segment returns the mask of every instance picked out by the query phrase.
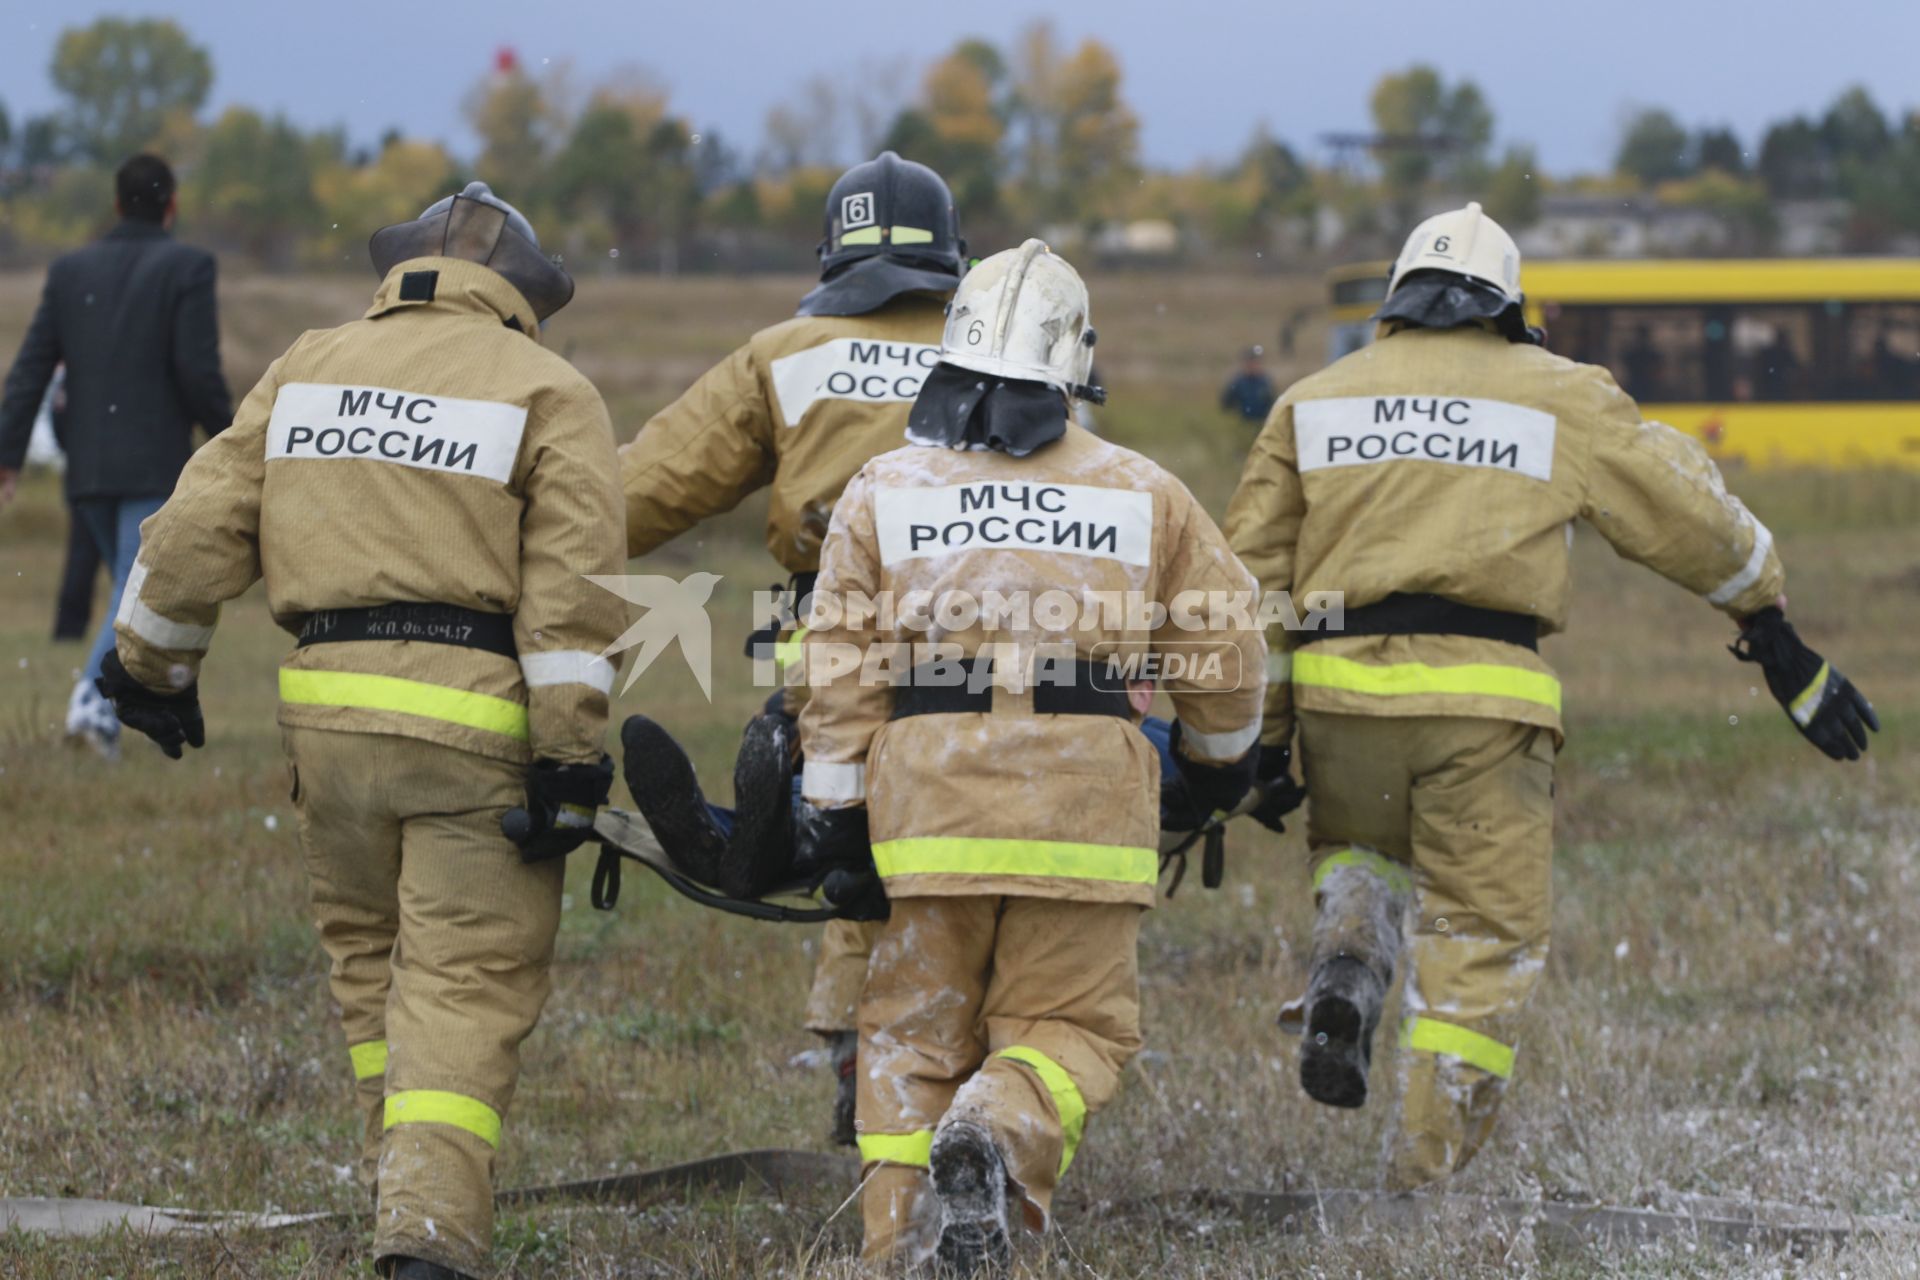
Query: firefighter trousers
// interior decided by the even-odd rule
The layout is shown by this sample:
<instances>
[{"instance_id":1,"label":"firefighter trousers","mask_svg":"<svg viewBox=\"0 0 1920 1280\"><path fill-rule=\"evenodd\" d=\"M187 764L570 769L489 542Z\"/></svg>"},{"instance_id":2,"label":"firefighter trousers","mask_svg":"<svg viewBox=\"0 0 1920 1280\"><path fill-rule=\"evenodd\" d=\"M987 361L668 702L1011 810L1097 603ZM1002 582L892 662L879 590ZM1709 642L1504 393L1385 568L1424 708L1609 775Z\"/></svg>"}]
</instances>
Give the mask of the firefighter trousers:
<instances>
[{"instance_id":1,"label":"firefighter trousers","mask_svg":"<svg viewBox=\"0 0 1920 1280\"><path fill-rule=\"evenodd\" d=\"M836 919L826 923L821 938L821 948L804 1012L806 1029L823 1035L857 1030L857 1002L866 980L870 956L884 926L883 922L856 921Z\"/></svg>"},{"instance_id":2,"label":"firefighter trousers","mask_svg":"<svg viewBox=\"0 0 1920 1280\"><path fill-rule=\"evenodd\" d=\"M1547 729L1499 720L1461 717L1377 717L1305 711L1299 713L1302 766L1309 794L1308 837L1316 893L1315 966L1338 954L1354 955L1389 982L1401 952L1403 921L1411 922L1397 1061L1402 1101L1387 1147L1385 1183L1392 1190L1408 1190L1437 1180L1464 1166L1488 1138L1514 1065L1519 1019L1545 965L1550 935L1554 733Z\"/></svg>"},{"instance_id":3,"label":"firefighter trousers","mask_svg":"<svg viewBox=\"0 0 1920 1280\"><path fill-rule=\"evenodd\" d=\"M339 1007L364 1125L360 1172L378 1187L375 1257L412 1256L475 1275L484 1273L492 1235L492 1168L519 1071L519 1046L535 1025L550 990L549 968L559 919L564 859L526 866L498 828L502 812L525 801L525 767L406 737L290 728L283 730L317 928L331 961L330 988Z\"/></svg>"},{"instance_id":4,"label":"firefighter trousers","mask_svg":"<svg viewBox=\"0 0 1920 1280\"><path fill-rule=\"evenodd\" d=\"M866 1257L918 1258L937 1242L940 1214L927 1169L934 1132L944 1123L963 1120L984 1126L1000 1151L1029 1228L1044 1229L1054 1188L1072 1160L1088 1119L1116 1095L1121 1070L1140 1048L1137 942L1141 907L999 896L897 898L874 951L860 1003L857 1126L866 1181L862 1195Z\"/></svg>"}]
</instances>

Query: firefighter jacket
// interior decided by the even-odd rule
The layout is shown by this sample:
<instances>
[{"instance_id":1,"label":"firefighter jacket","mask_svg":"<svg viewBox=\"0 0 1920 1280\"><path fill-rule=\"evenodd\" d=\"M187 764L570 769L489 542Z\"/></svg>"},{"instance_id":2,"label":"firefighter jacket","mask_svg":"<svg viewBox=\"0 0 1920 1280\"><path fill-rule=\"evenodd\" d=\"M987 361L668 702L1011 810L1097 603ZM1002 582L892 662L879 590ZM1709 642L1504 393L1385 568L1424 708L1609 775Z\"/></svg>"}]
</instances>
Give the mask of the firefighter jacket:
<instances>
[{"instance_id":1,"label":"firefighter jacket","mask_svg":"<svg viewBox=\"0 0 1920 1280\"><path fill-rule=\"evenodd\" d=\"M1430 593L1458 603L1536 618L1541 634L1559 631L1567 621L1572 520L1584 518L1623 556L1655 570L1738 619L1772 602L1783 590L1783 572L1769 533L1727 489L1699 443L1660 422L1646 422L1607 372L1474 327L1443 330L1387 327L1379 341L1294 384L1276 405L1252 451L1225 523L1232 545L1268 591L1292 591L1297 606L1311 606L1314 592L1342 592L1348 611L1399 593ZM1313 640L1275 629L1263 742L1285 742L1292 729L1291 707L1364 715L1492 717L1561 730L1561 686L1549 664L1520 644L1460 635L1359 635Z\"/></svg>"},{"instance_id":2,"label":"firefighter jacket","mask_svg":"<svg viewBox=\"0 0 1920 1280\"><path fill-rule=\"evenodd\" d=\"M1265 665L1262 633L1246 614L1208 606L1236 599L1245 607L1255 585L1210 518L1179 481L1153 462L1069 424L1063 437L1026 457L912 445L875 458L851 482L833 517L804 647L812 697L801 716L804 797L823 809L867 804L874 861L892 897L993 894L1152 905L1158 872L1158 758L1134 715L1036 713L1034 660L1101 661L1116 654L1133 677L1158 676L1181 721L1185 751L1201 762L1239 760L1257 739ZM992 660L991 710L895 717L900 691L887 680L941 657Z\"/></svg>"},{"instance_id":3,"label":"firefighter jacket","mask_svg":"<svg viewBox=\"0 0 1920 1280\"><path fill-rule=\"evenodd\" d=\"M621 476L626 499L628 556L644 555L706 518L731 509L757 489L771 485L766 538L770 554L792 573L816 571L832 509L851 476L868 460L902 444L909 410L925 376L937 364L945 303L926 294L908 294L870 313L848 317L800 316L761 331L647 423L621 454Z\"/></svg>"},{"instance_id":4,"label":"firefighter jacket","mask_svg":"<svg viewBox=\"0 0 1920 1280\"><path fill-rule=\"evenodd\" d=\"M142 547L116 619L119 653L131 676L152 688L179 687L196 675L221 605L262 577L274 620L296 634L323 611L398 603L440 604L511 617L514 657L448 643L397 638L309 644L292 652L280 672L282 725L410 736L509 761L544 757L567 763L599 760L614 668L602 655L626 625L620 598L582 579L584 574L617 574L622 568L614 445L607 413L597 390L566 361L540 346L532 308L502 276L466 260L422 257L394 267L361 320L301 336L246 397L231 427L194 455L169 501L142 528Z\"/></svg>"}]
</instances>

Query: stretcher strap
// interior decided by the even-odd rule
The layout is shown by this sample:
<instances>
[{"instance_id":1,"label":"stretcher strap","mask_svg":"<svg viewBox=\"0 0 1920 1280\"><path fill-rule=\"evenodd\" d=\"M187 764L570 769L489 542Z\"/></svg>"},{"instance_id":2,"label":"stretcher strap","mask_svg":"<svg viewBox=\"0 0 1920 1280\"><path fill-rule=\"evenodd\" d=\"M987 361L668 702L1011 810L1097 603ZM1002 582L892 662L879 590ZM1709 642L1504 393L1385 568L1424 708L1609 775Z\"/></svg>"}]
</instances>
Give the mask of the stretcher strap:
<instances>
[{"instance_id":1,"label":"stretcher strap","mask_svg":"<svg viewBox=\"0 0 1920 1280\"><path fill-rule=\"evenodd\" d=\"M1421 1016L1412 1016L1403 1025L1402 1046L1411 1050L1448 1056L1502 1079L1510 1078L1515 1060L1514 1048L1467 1028Z\"/></svg>"},{"instance_id":2,"label":"stretcher strap","mask_svg":"<svg viewBox=\"0 0 1920 1280\"><path fill-rule=\"evenodd\" d=\"M882 1162L916 1168L928 1168L930 1161L930 1152L934 1134L930 1128L904 1134L859 1134L857 1144L863 1163Z\"/></svg>"},{"instance_id":3,"label":"stretcher strap","mask_svg":"<svg viewBox=\"0 0 1920 1280\"><path fill-rule=\"evenodd\" d=\"M1500 697L1537 704L1560 712L1562 700L1561 683L1551 675L1516 667L1486 663L1470 663L1438 667L1420 663L1368 664L1332 655L1302 651L1293 655L1293 684L1382 696L1433 694Z\"/></svg>"},{"instance_id":4,"label":"stretcher strap","mask_svg":"<svg viewBox=\"0 0 1920 1280\"><path fill-rule=\"evenodd\" d=\"M477 1099L456 1093L433 1090L407 1090L388 1094L385 1100L384 1127L390 1129L400 1124L427 1123L445 1124L464 1130L497 1149L501 1140L502 1118L497 1111Z\"/></svg>"},{"instance_id":5,"label":"stretcher strap","mask_svg":"<svg viewBox=\"0 0 1920 1280\"><path fill-rule=\"evenodd\" d=\"M499 734L523 742L530 740L527 707L517 702L485 694L396 677L348 672L283 669L279 677L280 695L284 703L398 712Z\"/></svg>"},{"instance_id":6,"label":"stretcher strap","mask_svg":"<svg viewBox=\"0 0 1920 1280\"><path fill-rule=\"evenodd\" d=\"M385 1075L388 1062L388 1044L384 1039L359 1043L349 1046L348 1052L355 1079L360 1082Z\"/></svg>"},{"instance_id":7,"label":"stretcher strap","mask_svg":"<svg viewBox=\"0 0 1920 1280\"><path fill-rule=\"evenodd\" d=\"M1082 1094L1067 1072L1050 1057L1029 1046L1015 1045L1002 1050L995 1056L1012 1060L1028 1066L1040 1077L1054 1100L1063 1134L1063 1149L1058 1176L1064 1176L1083 1137L1087 1116L1087 1108Z\"/></svg>"},{"instance_id":8,"label":"stretcher strap","mask_svg":"<svg viewBox=\"0 0 1920 1280\"><path fill-rule=\"evenodd\" d=\"M1354 846L1338 850L1323 858L1315 867L1312 879L1313 887L1317 893L1334 870L1341 867L1354 867L1370 872L1385 882L1390 891L1401 894L1411 893L1411 879L1405 866L1366 846Z\"/></svg>"}]
</instances>

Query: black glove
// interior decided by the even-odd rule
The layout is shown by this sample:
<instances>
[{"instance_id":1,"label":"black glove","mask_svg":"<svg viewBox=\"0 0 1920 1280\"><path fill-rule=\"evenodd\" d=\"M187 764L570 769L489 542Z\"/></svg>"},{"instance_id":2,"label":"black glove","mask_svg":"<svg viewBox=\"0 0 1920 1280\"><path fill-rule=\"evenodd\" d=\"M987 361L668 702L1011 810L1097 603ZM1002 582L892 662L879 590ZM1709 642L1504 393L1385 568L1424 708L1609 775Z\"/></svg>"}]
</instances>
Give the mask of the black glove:
<instances>
[{"instance_id":1,"label":"black glove","mask_svg":"<svg viewBox=\"0 0 1920 1280\"><path fill-rule=\"evenodd\" d=\"M1880 726L1872 707L1850 681L1801 641L1778 607L1769 606L1745 620L1740 639L1729 648L1740 661L1759 663L1769 688L1804 736L1833 760L1856 760L1868 748L1868 729L1877 732Z\"/></svg>"},{"instance_id":2,"label":"black glove","mask_svg":"<svg viewBox=\"0 0 1920 1280\"><path fill-rule=\"evenodd\" d=\"M1257 784L1262 790L1261 801L1250 811L1254 819L1276 833L1285 832L1283 817L1298 808L1307 796L1304 786L1293 779L1291 772L1291 747L1283 745L1261 745L1256 776Z\"/></svg>"},{"instance_id":3,"label":"black glove","mask_svg":"<svg viewBox=\"0 0 1920 1280\"><path fill-rule=\"evenodd\" d=\"M803 801L795 820L795 870L816 888L830 905L840 909L846 918L860 920L886 919L888 907L881 882L873 861L869 833L868 812L864 806L823 810Z\"/></svg>"},{"instance_id":4,"label":"black glove","mask_svg":"<svg viewBox=\"0 0 1920 1280\"><path fill-rule=\"evenodd\" d=\"M528 772L526 820L507 832L520 848L523 863L530 863L564 857L592 838L596 811L609 800L614 774L612 757L603 754L599 762L564 764L548 759L536 760ZM507 821L503 817L503 830L507 830Z\"/></svg>"},{"instance_id":5,"label":"black glove","mask_svg":"<svg viewBox=\"0 0 1920 1280\"><path fill-rule=\"evenodd\" d=\"M204 722L197 694L197 679L173 694L156 692L139 683L126 670L115 650L109 649L102 659L102 673L94 682L96 690L112 704L121 723L145 735L157 743L169 758L181 759L183 744L200 749L205 744Z\"/></svg>"},{"instance_id":6,"label":"black glove","mask_svg":"<svg viewBox=\"0 0 1920 1280\"><path fill-rule=\"evenodd\" d=\"M1193 830L1202 825L1216 813L1231 812L1245 796L1253 783L1258 754L1256 750L1246 751L1236 762L1212 763L1194 760L1182 751L1183 725L1176 719L1170 734L1169 749L1179 775L1179 787L1167 790L1162 802L1162 826L1170 830Z\"/></svg>"}]
</instances>

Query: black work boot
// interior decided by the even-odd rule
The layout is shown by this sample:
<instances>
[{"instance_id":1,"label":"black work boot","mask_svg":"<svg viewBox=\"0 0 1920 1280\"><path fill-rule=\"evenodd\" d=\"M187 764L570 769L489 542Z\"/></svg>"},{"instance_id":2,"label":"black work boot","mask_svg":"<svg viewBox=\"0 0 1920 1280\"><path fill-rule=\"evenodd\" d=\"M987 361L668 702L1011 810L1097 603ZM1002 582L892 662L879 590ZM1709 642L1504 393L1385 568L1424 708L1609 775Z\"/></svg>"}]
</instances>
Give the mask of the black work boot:
<instances>
[{"instance_id":1,"label":"black work boot","mask_svg":"<svg viewBox=\"0 0 1920 1280\"><path fill-rule=\"evenodd\" d=\"M473 1280L469 1276L438 1264L418 1259L395 1256L388 1260L391 1269L386 1274L393 1280Z\"/></svg>"},{"instance_id":2,"label":"black work boot","mask_svg":"<svg viewBox=\"0 0 1920 1280\"><path fill-rule=\"evenodd\" d=\"M1004 1273L1011 1264L1011 1244L1008 1225L1007 1178L1004 1162L989 1133L977 1123L963 1120L942 1125L933 1140L929 1169L942 1214L941 1232L934 1254L938 1274L963 1278Z\"/></svg>"},{"instance_id":3,"label":"black work boot","mask_svg":"<svg viewBox=\"0 0 1920 1280\"><path fill-rule=\"evenodd\" d=\"M830 1140L837 1146L852 1147L857 1145L855 1122L857 1090L857 1057L858 1033L853 1031L828 1032L829 1061L836 1075L836 1092L833 1108Z\"/></svg>"},{"instance_id":4,"label":"black work boot","mask_svg":"<svg viewBox=\"0 0 1920 1280\"><path fill-rule=\"evenodd\" d=\"M1314 968L1306 999L1306 1022L1300 1060L1300 1076L1303 1089L1311 1098L1328 1106L1359 1108L1366 1102L1372 1039L1380 1018L1385 995L1384 984L1371 968L1353 956L1337 954Z\"/></svg>"},{"instance_id":5,"label":"black work boot","mask_svg":"<svg viewBox=\"0 0 1920 1280\"><path fill-rule=\"evenodd\" d=\"M661 725L642 714L629 717L622 727L623 774L637 807L668 857L679 869L702 884L715 885L728 840L707 806L692 762L674 738Z\"/></svg>"},{"instance_id":6,"label":"black work boot","mask_svg":"<svg viewBox=\"0 0 1920 1280\"><path fill-rule=\"evenodd\" d=\"M793 872L794 843L792 786L798 726L792 716L769 712L756 716L745 728L735 766L735 814L733 831L719 865L717 887L730 896L745 899L758 898L788 882Z\"/></svg>"}]
</instances>

